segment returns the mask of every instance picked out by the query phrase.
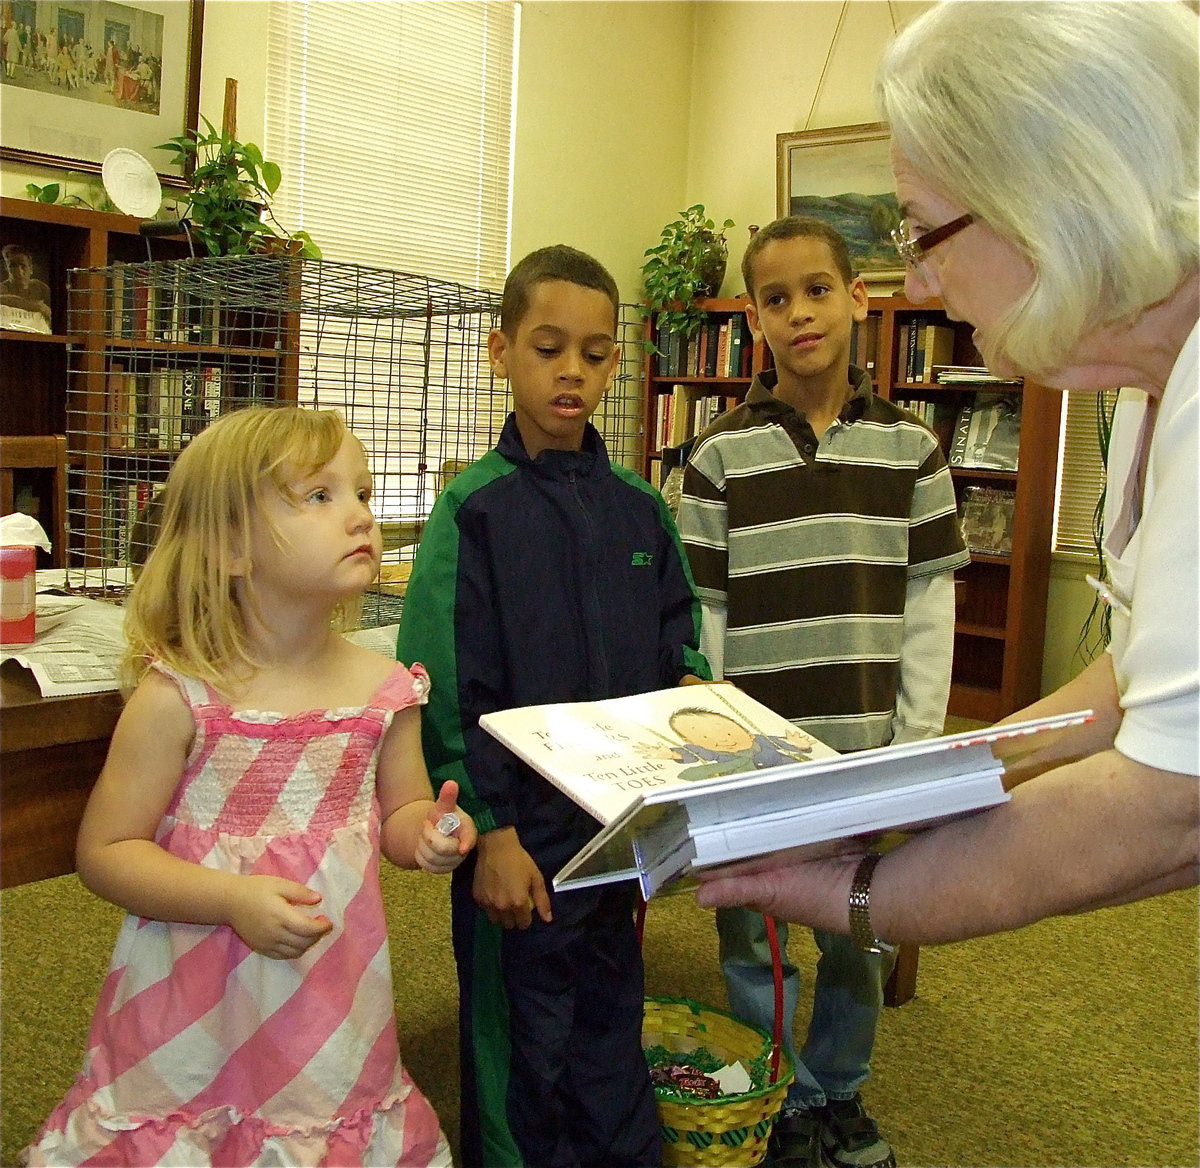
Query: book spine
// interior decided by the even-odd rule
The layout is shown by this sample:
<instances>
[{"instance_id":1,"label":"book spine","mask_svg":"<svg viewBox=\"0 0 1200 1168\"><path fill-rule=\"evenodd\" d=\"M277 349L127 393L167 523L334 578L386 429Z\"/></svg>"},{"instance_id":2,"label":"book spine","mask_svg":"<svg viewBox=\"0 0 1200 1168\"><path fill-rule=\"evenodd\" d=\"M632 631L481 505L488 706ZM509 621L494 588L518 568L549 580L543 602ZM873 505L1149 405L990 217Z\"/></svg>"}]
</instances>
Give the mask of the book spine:
<instances>
[{"instance_id":1,"label":"book spine","mask_svg":"<svg viewBox=\"0 0 1200 1168\"><path fill-rule=\"evenodd\" d=\"M972 405L968 402L960 408L947 460L950 466L963 466L968 444L972 410Z\"/></svg>"},{"instance_id":2,"label":"book spine","mask_svg":"<svg viewBox=\"0 0 1200 1168\"><path fill-rule=\"evenodd\" d=\"M906 341L907 347L905 381L910 383L915 381L917 365L917 355L919 340L920 325L918 320L914 320L908 324L908 332Z\"/></svg>"}]
</instances>

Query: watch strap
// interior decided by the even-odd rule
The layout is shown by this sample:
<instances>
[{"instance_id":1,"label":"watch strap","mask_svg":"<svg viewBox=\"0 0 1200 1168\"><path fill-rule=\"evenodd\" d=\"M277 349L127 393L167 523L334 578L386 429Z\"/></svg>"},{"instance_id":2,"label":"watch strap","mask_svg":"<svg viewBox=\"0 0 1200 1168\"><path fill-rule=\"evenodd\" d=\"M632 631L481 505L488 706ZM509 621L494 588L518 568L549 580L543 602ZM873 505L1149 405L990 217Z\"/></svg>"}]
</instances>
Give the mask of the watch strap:
<instances>
[{"instance_id":1,"label":"watch strap","mask_svg":"<svg viewBox=\"0 0 1200 1168\"><path fill-rule=\"evenodd\" d=\"M877 864L882 857L882 853L869 852L862 858L853 876L849 895L849 920L851 941L855 948L871 953L892 952L895 947L880 940L875 936L870 917L870 890L872 875Z\"/></svg>"}]
</instances>

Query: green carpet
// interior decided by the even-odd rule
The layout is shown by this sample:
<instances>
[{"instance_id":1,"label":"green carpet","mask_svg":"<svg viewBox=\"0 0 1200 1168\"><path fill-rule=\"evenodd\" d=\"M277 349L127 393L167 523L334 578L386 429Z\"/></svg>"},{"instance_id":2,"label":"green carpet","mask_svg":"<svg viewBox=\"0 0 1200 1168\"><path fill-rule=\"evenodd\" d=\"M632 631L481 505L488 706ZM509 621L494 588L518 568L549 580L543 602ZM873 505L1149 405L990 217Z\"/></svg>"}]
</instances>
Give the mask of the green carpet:
<instances>
[{"instance_id":1,"label":"green carpet","mask_svg":"<svg viewBox=\"0 0 1200 1168\"><path fill-rule=\"evenodd\" d=\"M1198 1164L1197 899L1194 891L1103 912L1049 922L1010 935L922 951L916 999L899 1009L885 1011L866 1099L904 1166L1177 1166ZM15 1166L19 1152L66 1089L79 1065L91 1013L120 919L119 911L86 893L73 875L0 893L4 940L0 953L3 1095L2 1164ZM449 938L447 881L389 869L383 879L392 925L392 951L401 1044L408 1067L435 1105L453 1142L457 1130L455 984ZM711 917L684 894L653 902L646 921L647 991L725 1005ZM790 949L809 986L816 950L806 931L798 930Z\"/></svg>"}]
</instances>

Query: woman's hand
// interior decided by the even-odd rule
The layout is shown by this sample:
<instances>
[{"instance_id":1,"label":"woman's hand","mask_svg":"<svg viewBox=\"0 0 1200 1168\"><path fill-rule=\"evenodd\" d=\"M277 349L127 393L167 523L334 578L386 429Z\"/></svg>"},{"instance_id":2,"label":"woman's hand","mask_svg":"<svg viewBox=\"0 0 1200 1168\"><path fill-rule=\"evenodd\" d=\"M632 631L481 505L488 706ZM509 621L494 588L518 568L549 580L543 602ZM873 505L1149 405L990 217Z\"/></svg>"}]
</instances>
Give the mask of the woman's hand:
<instances>
[{"instance_id":1,"label":"woman's hand","mask_svg":"<svg viewBox=\"0 0 1200 1168\"><path fill-rule=\"evenodd\" d=\"M264 956L276 959L293 959L300 956L333 928L332 922L323 915L310 915L297 906L313 906L322 902L320 894L296 882L271 875L235 876L229 891L228 923L250 948Z\"/></svg>"}]
</instances>

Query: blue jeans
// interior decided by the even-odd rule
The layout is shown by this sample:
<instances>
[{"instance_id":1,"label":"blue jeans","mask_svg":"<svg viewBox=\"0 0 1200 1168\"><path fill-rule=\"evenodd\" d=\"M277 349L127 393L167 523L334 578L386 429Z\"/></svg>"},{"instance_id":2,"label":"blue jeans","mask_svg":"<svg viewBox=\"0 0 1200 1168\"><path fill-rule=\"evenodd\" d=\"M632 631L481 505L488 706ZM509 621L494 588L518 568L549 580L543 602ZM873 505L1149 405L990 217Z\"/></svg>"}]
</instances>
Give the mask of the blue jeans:
<instances>
[{"instance_id":1,"label":"blue jeans","mask_svg":"<svg viewBox=\"0 0 1200 1168\"><path fill-rule=\"evenodd\" d=\"M799 992L799 969L787 960L788 927L785 922L776 922L784 976L783 1043L795 1065L795 1077L784 1106L817 1107L829 1101L851 1099L867 1079L885 983L895 959L894 954L870 954L854 948L848 936L814 930L813 934L820 951L815 980L812 1018L803 1049L797 1053L792 1032ZM770 952L763 915L741 907L716 911L721 963L732 1013L772 1033L774 1020L774 992Z\"/></svg>"}]
</instances>

